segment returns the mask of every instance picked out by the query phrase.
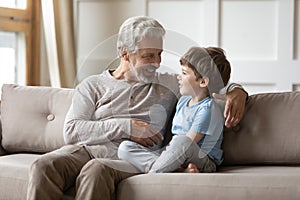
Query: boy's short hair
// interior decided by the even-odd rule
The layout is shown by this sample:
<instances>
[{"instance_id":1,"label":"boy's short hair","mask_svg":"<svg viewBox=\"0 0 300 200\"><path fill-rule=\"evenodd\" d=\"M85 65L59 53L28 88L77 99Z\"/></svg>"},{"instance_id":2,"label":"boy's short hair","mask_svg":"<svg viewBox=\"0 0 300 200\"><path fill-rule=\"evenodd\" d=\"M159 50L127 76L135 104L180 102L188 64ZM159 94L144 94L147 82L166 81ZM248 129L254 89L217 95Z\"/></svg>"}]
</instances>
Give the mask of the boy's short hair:
<instances>
[{"instance_id":1,"label":"boy's short hair","mask_svg":"<svg viewBox=\"0 0 300 200\"><path fill-rule=\"evenodd\" d=\"M204 76L207 76L212 82L212 80L217 81L216 77L220 77L221 80L222 78L222 83L219 83L219 85L223 84L221 88L217 87L220 89L227 85L230 78L231 71L231 67L230 63L227 59L226 57L223 49L218 47L209 47L205 48L197 47L192 47L181 57L180 62L181 65L185 65L189 67L194 71L196 78L196 80L198 80ZM215 71L217 67L218 71Z\"/></svg>"},{"instance_id":2,"label":"boy's short hair","mask_svg":"<svg viewBox=\"0 0 300 200\"><path fill-rule=\"evenodd\" d=\"M221 75L224 85L225 87L228 83L230 78L231 72L231 65L229 61L227 59L225 53L223 49L218 47L206 47L208 48L204 48L208 53L217 67Z\"/></svg>"}]
</instances>

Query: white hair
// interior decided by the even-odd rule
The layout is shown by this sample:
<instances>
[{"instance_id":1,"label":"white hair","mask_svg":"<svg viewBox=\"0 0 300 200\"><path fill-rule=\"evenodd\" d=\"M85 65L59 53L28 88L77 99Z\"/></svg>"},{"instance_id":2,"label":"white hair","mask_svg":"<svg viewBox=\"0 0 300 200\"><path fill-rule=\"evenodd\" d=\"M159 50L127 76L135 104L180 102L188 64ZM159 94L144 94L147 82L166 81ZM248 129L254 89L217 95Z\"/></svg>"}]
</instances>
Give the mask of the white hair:
<instances>
[{"instance_id":1,"label":"white hair","mask_svg":"<svg viewBox=\"0 0 300 200\"><path fill-rule=\"evenodd\" d=\"M124 47L128 53L134 53L137 49L137 45L143 38L148 37L152 37L163 38L166 32L163 26L156 20L152 18L145 16L135 16L137 17L132 17L126 20L120 27L118 35L117 46L118 55L122 57L122 51Z\"/></svg>"}]
</instances>

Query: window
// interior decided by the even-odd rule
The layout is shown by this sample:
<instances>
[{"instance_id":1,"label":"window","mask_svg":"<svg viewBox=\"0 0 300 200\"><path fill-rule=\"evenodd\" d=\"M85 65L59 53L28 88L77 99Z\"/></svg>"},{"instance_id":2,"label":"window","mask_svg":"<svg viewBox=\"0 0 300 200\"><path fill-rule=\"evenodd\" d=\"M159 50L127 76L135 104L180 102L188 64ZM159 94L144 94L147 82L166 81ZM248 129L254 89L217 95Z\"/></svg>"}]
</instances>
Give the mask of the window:
<instances>
[{"instance_id":1,"label":"window","mask_svg":"<svg viewBox=\"0 0 300 200\"><path fill-rule=\"evenodd\" d=\"M39 70L40 60L39 56L40 48L40 0L0 0L0 86L1 88L3 83L15 83L23 85L40 85L40 68Z\"/></svg>"},{"instance_id":2,"label":"window","mask_svg":"<svg viewBox=\"0 0 300 200\"><path fill-rule=\"evenodd\" d=\"M25 66L25 55L21 55L20 56L21 52L25 52L25 48L20 47L24 42L24 34L20 33L4 31L0 31L0 56L1 54L0 64L1 68L0 69L0 86L4 83L16 83L24 85L24 77L21 75L25 73L24 72L22 73L20 69L22 67L17 68L17 66Z\"/></svg>"},{"instance_id":3,"label":"window","mask_svg":"<svg viewBox=\"0 0 300 200\"><path fill-rule=\"evenodd\" d=\"M27 0L0 0L0 6L3 7L11 8L26 9L27 5L26 6Z\"/></svg>"}]
</instances>

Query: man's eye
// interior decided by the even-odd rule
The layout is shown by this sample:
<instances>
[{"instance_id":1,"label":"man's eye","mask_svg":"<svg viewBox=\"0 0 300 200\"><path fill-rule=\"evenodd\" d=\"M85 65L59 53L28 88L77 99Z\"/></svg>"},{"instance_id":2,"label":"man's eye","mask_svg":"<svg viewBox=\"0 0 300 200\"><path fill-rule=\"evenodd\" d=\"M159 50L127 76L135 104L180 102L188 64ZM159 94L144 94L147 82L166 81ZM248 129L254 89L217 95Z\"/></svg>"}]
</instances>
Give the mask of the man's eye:
<instances>
[{"instance_id":1,"label":"man's eye","mask_svg":"<svg viewBox=\"0 0 300 200\"><path fill-rule=\"evenodd\" d=\"M143 58L150 57L151 57L151 54L146 54L142 55Z\"/></svg>"}]
</instances>

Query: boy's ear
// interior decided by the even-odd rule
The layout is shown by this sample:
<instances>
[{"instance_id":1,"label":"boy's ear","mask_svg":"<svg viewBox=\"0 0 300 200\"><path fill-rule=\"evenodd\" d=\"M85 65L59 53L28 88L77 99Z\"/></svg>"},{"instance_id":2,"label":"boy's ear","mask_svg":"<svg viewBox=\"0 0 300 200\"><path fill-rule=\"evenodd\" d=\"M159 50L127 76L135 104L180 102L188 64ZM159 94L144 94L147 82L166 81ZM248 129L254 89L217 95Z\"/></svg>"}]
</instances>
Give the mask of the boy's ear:
<instances>
[{"instance_id":1,"label":"boy's ear","mask_svg":"<svg viewBox=\"0 0 300 200\"><path fill-rule=\"evenodd\" d=\"M202 77L200 81L200 87L208 87L209 79L208 77Z\"/></svg>"}]
</instances>

